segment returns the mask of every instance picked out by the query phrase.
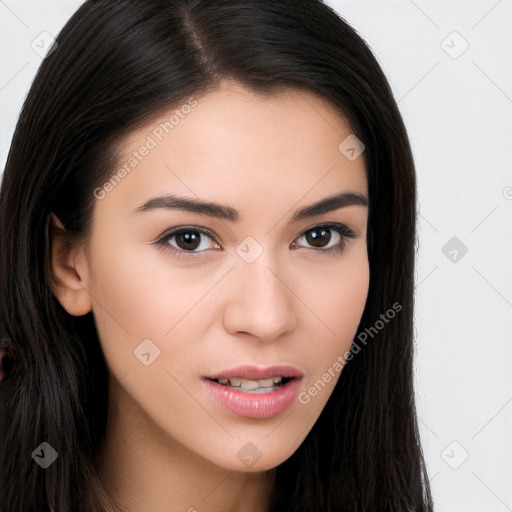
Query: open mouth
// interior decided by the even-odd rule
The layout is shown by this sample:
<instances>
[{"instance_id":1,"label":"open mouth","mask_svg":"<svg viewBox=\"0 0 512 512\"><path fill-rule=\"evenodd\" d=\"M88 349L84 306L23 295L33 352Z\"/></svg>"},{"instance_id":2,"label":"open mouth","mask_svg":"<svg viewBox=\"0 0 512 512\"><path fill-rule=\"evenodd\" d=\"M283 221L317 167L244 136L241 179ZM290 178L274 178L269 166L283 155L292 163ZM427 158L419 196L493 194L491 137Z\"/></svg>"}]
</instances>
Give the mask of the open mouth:
<instances>
[{"instance_id":1,"label":"open mouth","mask_svg":"<svg viewBox=\"0 0 512 512\"><path fill-rule=\"evenodd\" d=\"M270 378L254 380L234 377L214 379L212 378L206 378L209 380L232 389L244 392L253 393L268 393L280 389L293 379L293 377L276 376Z\"/></svg>"},{"instance_id":2,"label":"open mouth","mask_svg":"<svg viewBox=\"0 0 512 512\"><path fill-rule=\"evenodd\" d=\"M224 369L216 373L203 377L206 388L216 402L232 413L240 417L255 419L262 419L274 417L288 409L294 402L299 392L304 374L301 370L288 364L278 364L264 367L254 365L242 365Z\"/></svg>"}]
</instances>

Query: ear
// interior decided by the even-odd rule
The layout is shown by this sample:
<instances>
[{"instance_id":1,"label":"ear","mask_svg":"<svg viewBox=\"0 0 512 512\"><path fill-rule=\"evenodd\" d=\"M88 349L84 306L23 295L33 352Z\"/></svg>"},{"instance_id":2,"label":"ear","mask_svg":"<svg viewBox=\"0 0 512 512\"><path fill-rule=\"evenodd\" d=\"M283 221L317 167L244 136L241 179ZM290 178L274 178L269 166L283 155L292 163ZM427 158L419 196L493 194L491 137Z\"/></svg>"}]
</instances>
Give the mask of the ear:
<instances>
[{"instance_id":1,"label":"ear","mask_svg":"<svg viewBox=\"0 0 512 512\"><path fill-rule=\"evenodd\" d=\"M63 308L70 314L74 316L82 316L92 311L92 304L90 296L87 290L87 284L83 281L86 274L86 267L85 248L83 244L74 243L61 222L55 214L50 213L47 218L46 228L48 235L48 242L51 253L50 259L52 280L51 287L53 293Z\"/></svg>"}]
</instances>

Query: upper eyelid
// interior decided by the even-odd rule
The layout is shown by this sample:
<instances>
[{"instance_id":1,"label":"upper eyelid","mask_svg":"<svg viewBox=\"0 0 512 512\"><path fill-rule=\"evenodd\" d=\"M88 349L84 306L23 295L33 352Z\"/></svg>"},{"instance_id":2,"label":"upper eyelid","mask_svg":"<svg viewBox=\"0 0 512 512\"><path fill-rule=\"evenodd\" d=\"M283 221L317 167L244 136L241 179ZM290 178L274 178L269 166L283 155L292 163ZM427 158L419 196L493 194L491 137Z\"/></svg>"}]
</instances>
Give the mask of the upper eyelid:
<instances>
[{"instance_id":1,"label":"upper eyelid","mask_svg":"<svg viewBox=\"0 0 512 512\"><path fill-rule=\"evenodd\" d=\"M183 232L192 231L197 231L203 234L210 236L213 240L217 241L217 238L213 232L207 228L203 228L198 226L180 226L178 227L169 229L157 238L157 241L164 240Z\"/></svg>"}]
</instances>

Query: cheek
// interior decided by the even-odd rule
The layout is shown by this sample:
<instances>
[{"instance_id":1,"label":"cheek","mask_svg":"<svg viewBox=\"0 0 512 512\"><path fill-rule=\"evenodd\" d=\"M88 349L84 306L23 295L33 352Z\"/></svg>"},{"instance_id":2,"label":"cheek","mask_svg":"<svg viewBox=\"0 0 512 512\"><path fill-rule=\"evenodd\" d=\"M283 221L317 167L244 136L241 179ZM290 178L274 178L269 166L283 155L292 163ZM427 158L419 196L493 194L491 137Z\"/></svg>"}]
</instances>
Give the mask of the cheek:
<instances>
[{"instance_id":1,"label":"cheek","mask_svg":"<svg viewBox=\"0 0 512 512\"><path fill-rule=\"evenodd\" d=\"M351 253L351 258L344 261L340 260L339 265L330 267L329 275L324 275L308 281L301 288L302 297L308 297L304 302L310 306L310 311L305 311L304 316L308 318L309 332L309 341L315 347L309 355L313 372L307 376L306 385L310 386L329 371L331 376L326 375L325 394L316 402L325 403L341 372L342 368L339 361L350 348L357 331L366 303L369 286L369 266L366 252L360 251Z\"/></svg>"},{"instance_id":2,"label":"cheek","mask_svg":"<svg viewBox=\"0 0 512 512\"><path fill-rule=\"evenodd\" d=\"M161 282L160 272L144 259L143 249L147 251L151 248L139 249L125 245L117 238L115 245L105 238L98 238L91 252L94 256L89 263L90 272L88 285L93 301L93 312L95 324L108 366L115 375L119 378L141 365L134 355L134 351L144 340L149 339L158 347L162 336L172 325L172 309L165 284ZM167 309L167 315L163 313L164 304Z\"/></svg>"},{"instance_id":3,"label":"cheek","mask_svg":"<svg viewBox=\"0 0 512 512\"><path fill-rule=\"evenodd\" d=\"M106 257L97 258L91 266L92 270L90 286L93 295L96 299L95 316L109 324L118 324L116 328L122 328L135 339L150 337L161 338L191 307L203 289L207 290L206 284L193 272L187 272L178 266L170 264L169 257L154 247L146 245L139 247L129 246L124 250L118 246ZM108 254L106 248L102 254Z\"/></svg>"},{"instance_id":4,"label":"cheek","mask_svg":"<svg viewBox=\"0 0 512 512\"><path fill-rule=\"evenodd\" d=\"M175 360L181 361L179 367L194 367L189 344L189 339L200 339L202 320L206 314L203 298L219 278L211 275L207 278L199 271L174 264L166 253L148 245L124 247L118 240L115 247L107 247L108 242L103 241L103 249L90 265L91 270L89 284L91 294L95 299L93 303L94 319L103 350L110 369L119 377L131 372L138 375L145 368L134 354L143 341L149 347L154 346L143 340L149 340L158 348L154 349L159 355L152 367L166 367L175 369Z\"/></svg>"},{"instance_id":5,"label":"cheek","mask_svg":"<svg viewBox=\"0 0 512 512\"><path fill-rule=\"evenodd\" d=\"M324 348L326 343L334 348L338 348L353 338L365 307L369 286L369 265L366 253L363 247L359 247L334 265L325 265L326 270L314 275L310 274L310 278L300 280L300 297L309 298L303 301L309 306L311 313L308 318L317 318L318 327L325 336L322 336Z\"/></svg>"}]
</instances>

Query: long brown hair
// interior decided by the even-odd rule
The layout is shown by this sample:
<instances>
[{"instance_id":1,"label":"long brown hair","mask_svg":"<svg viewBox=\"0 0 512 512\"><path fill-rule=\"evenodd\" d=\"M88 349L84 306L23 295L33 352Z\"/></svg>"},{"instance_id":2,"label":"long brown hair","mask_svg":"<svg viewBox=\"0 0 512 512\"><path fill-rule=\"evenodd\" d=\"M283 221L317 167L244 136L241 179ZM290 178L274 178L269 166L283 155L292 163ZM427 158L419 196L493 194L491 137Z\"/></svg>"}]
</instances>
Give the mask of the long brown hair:
<instances>
[{"instance_id":1,"label":"long brown hair","mask_svg":"<svg viewBox=\"0 0 512 512\"><path fill-rule=\"evenodd\" d=\"M115 170L115 144L124 135L163 110L216 87L223 78L233 79L264 95L290 88L312 92L330 102L349 122L355 135L365 144L369 196L368 243L371 285L357 336L368 331L395 302L401 306L400 314L365 342L345 367L324 411L299 449L277 469L273 511L432 511L432 502L419 440L413 390L413 320L416 229L416 188L414 162L404 124L383 71L362 38L334 11L319 0L87 0L58 35L56 48L42 63L21 112L8 157L0 192L0 328L17 362L13 377L0 385L0 390L12 382L2 415L0 508L6 511L53 510L107 510L107 498L95 469L107 414L108 374L91 313L83 317L68 316L50 291L48 216L51 211L60 218L73 243L90 232L95 188L102 185ZM59 452L58 462L44 470L31 459L32 451L46 441Z\"/></svg>"}]
</instances>

